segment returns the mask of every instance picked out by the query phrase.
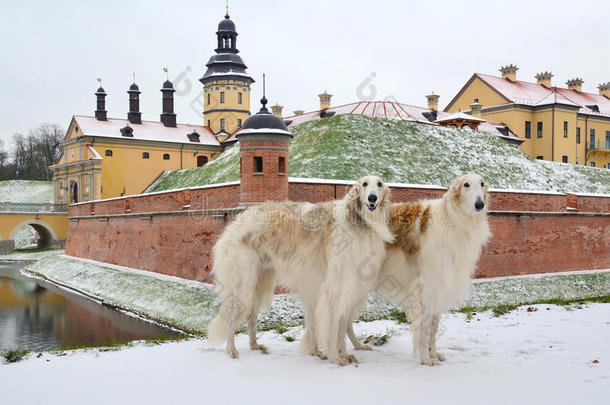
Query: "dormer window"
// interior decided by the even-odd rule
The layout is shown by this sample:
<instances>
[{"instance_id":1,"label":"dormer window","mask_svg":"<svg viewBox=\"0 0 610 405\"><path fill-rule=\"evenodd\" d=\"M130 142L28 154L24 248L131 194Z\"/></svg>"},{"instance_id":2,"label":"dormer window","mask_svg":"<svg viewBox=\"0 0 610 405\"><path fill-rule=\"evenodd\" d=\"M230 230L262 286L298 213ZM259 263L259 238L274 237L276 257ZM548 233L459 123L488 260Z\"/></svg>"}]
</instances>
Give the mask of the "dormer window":
<instances>
[{"instance_id":1,"label":"dormer window","mask_svg":"<svg viewBox=\"0 0 610 405\"><path fill-rule=\"evenodd\" d=\"M200 142L200 135L195 131L192 133L187 134L187 136L190 142Z\"/></svg>"},{"instance_id":2,"label":"dormer window","mask_svg":"<svg viewBox=\"0 0 610 405\"><path fill-rule=\"evenodd\" d=\"M122 136L125 137L133 137L133 128L127 126L123 128L122 127L120 131Z\"/></svg>"}]
</instances>

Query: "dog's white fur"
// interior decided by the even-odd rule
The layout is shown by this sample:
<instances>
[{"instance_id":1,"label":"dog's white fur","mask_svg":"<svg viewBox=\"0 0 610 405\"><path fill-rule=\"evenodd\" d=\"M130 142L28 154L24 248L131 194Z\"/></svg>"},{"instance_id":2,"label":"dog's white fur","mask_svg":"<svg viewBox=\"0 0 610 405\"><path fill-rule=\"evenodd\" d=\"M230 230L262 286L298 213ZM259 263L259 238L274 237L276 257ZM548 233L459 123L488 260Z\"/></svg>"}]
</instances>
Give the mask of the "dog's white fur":
<instances>
[{"instance_id":1,"label":"dog's white fur","mask_svg":"<svg viewBox=\"0 0 610 405\"><path fill-rule=\"evenodd\" d=\"M220 312L208 326L208 338L211 344L227 341L226 351L232 358L239 356L234 341L235 330L243 321L247 321L251 348L265 352L267 348L256 342L256 324L259 310L270 305L275 287L281 285L298 294L303 304L306 332L302 344L305 351L311 354L320 354L315 337L314 312L329 320L343 319L346 311L351 315L353 297L360 297L368 292L369 283L375 281L385 253L385 243L394 241L387 220L390 205L388 187L377 176L368 176L359 180L350 190L343 199L319 204L286 202L262 204L248 209L237 217L225 230L213 248L214 263L213 272L222 302ZM363 263L367 267L360 272L366 273L373 267L373 281L358 282L354 271ZM340 358L332 351L331 361L344 364L350 360L344 350ZM331 292L332 300L324 299L324 306L318 303L321 291ZM327 281L341 283L334 288L321 288ZM373 195L378 198L373 203L368 197ZM373 257L372 263L365 262L369 256ZM343 326L343 342L347 327ZM331 268L332 277L327 277Z\"/></svg>"},{"instance_id":2,"label":"dog's white fur","mask_svg":"<svg viewBox=\"0 0 610 405\"><path fill-rule=\"evenodd\" d=\"M486 182L477 174L467 174L456 179L441 199L425 201L412 204L393 204L390 215L390 226L396 234L396 241L388 247L386 259L378 279L377 291L401 306L406 312L411 322L415 350L423 364L436 365L446 358L435 349L440 315L462 299L470 285L470 281L482 248L490 236L487 214L489 199ZM347 332L351 341L356 344L357 340L350 325Z\"/></svg>"}]
</instances>

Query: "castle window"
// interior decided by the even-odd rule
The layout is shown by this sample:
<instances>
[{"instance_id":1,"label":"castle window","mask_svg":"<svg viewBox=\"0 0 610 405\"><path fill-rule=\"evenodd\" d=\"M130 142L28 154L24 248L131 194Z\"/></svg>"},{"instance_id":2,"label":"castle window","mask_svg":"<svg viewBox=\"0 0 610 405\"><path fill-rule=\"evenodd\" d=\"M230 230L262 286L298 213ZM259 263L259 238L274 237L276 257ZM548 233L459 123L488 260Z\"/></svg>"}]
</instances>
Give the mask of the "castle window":
<instances>
[{"instance_id":1,"label":"castle window","mask_svg":"<svg viewBox=\"0 0 610 405\"><path fill-rule=\"evenodd\" d=\"M564 138L568 138L568 123L569 122L565 121L563 123L563 136Z\"/></svg>"},{"instance_id":2,"label":"castle window","mask_svg":"<svg viewBox=\"0 0 610 405\"><path fill-rule=\"evenodd\" d=\"M225 103L225 92L221 92L220 95L220 103Z\"/></svg>"},{"instance_id":3,"label":"castle window","mask_svg":"<svg viewBox=\"0 0 610 405\"><path fill-rule=\"evenodd\" d=\"M581 143L581 128L579 127L577 127L576 132L576 143L579 144Z\"/></svg>"},{"instance_id":4,"label":"castle window","mask_svg":"<svg viewBox=\"0 0 610 405\"><path fill-rule=\"evenodd\" d=\"M237 123L238 127L242 128L241 127L242 125L242 121L241 119L237 119Z\"/></svg>"},{"instance_id":5,"label":"castle window","mask_svg":"<svg viewBox=\"0 0 610 405\"><path fill-rule=\"evenodd\" d=\"M525 121L525 138L529 139L530 137L531 139L531 121Z\"/></svg>"},{"instance_id":6,"label":"castle window","mask_svg":"<svg viewBox=\"0 0 610 405\"><path fill-rule=\"evenodd\" d=\"M238 104L242 104L242 93L240 93L242 92L238 93Z\"/></svg>"},{"instance_id":7,"label":"castle window","mask_svg":"<svg viewBox=\"0 0 610 405\"><path fill-rule=\"evenodd\" d=\"M106 150L105 152L105 156L110 157L114 156L113 155L113 151L111 150Z\"/></svg>"},{"instance_id":8,"label":"castle window","mask_svg":"<svg viewBox=\"0 0 610 405\"><path fill-rule=\"evenodd\" d=\"M207 122L207 127L210 128L211 128L211 122L209 119Z\"/></svg>"},{"instance_id":9,"label":"castle window","mask_svg":"<svg viewBox=\"0 0 610 405\"><path fill-rule=\"evenodd\" d=\"M208 93L207 98L207 104L209 105L211 102L211 95L212 94Z\"/></svg>"},{"instance_id":10,"label":"castle window","mask_svg":"<svg viewBox=\"0 0 610 405\"><path fill-rule=\"evenodd\" d=\"M208 161L208 157L207 156L199 155L201 156L197 156L197 167L200 167L205 165Z\"/></svg>"},{"instance_id":11,"label":"castle window","mask_svg":"<svg viewBox=\"0 0 610 405\"><path fill-rule=\"evenodd\" d=\"M568 163L568 157L567 155L563 155L562 158L562 162L564 163Z\"/></svg>"},{"instance_id":12,"label":"castle window","mask_svg":"<svg viewBox=\"0 0 610 405\"><path fill-rule=\"evenodd\" d=\"M149 156L149 152L143 152L142 154L142 158L145 159L149 159L150 155Z\"/></svg>"},{"instance_id":13,"label":"castle window","mask_svg":"<svg viewBox=\"0 0 610 405\"><path fill-rule=\"evenodd\" d=\"M536 159L539 160L544 160L544 157L542 156L536 156Z\"/></svg>"},{"instance_id":14,"label":"castle window","mask_svg":"<svg viewBox=\"0 0 610 405\"><path fill-rule=\"evenodd\" d=\"M255 156L253 161L254 163L254 173L262 173L263 171L263 158L258 156Z\"/></svg>"},{"instance_id":15,"label":"castle window","mask_svg":"<svg viewBox=\"0 0 610 405\"><path fill-rule=\"evenodd\" d=\"M594 161L591 161L590 164L591 167L595 167L596 166Z\"/></svg>"},{"instance_id":16,"label":"castle window","mask_svg":"<svg viewBox=\"0 0 610 405\"><path fill-rule=\"evenodd\" d=\"M590 132L590 149L594 149L595 147L595 129L591 129Z\"/></svg>"},{"instance_id":17,"label":"castle window","mask_svg":"<svg viewBox=\"0 0 610 405\"><path fill-rule=\"evenodd\" d=\"M166 154L163 154L163 160L170 160L170 155L168 153L164 153Z\"/></svg>"},{"instance_id":18,"label":"castle window","mask_svg":"<svg viewBox=\"0 0 610 405\"><path fill-rule=\"evenodd\" d=\"M537 125L537 138L542 138L542 132L543 124L542 122L538 122Z\"/></svg>"},{"instance_id":19,"label":"castle window","mask_svg":"<svg viewBox=\"0 0 610 405\"><path fill-rule=\"evenodd\" d=\"M225 120L226 119L222 118L220 120L220 128L221 126L220 130L223 131L225 130Z\"/></svg>"},{"instance_id":20,"label":"castle window","mask_svg":"<svg viewBox=\"0 0 610 405\"><path fill-rule=\"evenodd\" d=\"M79 131L77 126L75 126L75 132L78 133Z\"/></svg>"},{"instance_id":21,"label":"castle window","mask_svg":"<svg viewBox=\"0 0 610 405\"><path fill-rule=\"evenodd\" d=\"M285 158L283 157L279 157L278 164L278 169L279 173L284 174L286 173L285 162Z\"/></svg>"}]
</instances>

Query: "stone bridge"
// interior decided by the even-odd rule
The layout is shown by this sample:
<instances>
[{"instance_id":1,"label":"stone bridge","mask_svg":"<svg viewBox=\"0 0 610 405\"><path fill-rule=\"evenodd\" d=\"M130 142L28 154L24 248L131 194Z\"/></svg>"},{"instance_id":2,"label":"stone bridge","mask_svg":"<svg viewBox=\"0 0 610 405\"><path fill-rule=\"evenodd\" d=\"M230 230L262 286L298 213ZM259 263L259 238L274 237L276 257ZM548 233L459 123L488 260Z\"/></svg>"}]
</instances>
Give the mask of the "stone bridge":
<instances>
[{"instance_id":1,"label":"stone bridge","mask_svg":"<svg viewBox=\"0 0 610 405\"><path fill-rule=\"evenodd\" d=\"M14 238L17 230L24 226L30 226L35 229L38 235L37 248L64 247L67 234L68 222L68 214L66 204L34 203L27 203L5 202L0 204L0 254L6 254L12 252L15 247Z\"/></svg>"}]
</instances>

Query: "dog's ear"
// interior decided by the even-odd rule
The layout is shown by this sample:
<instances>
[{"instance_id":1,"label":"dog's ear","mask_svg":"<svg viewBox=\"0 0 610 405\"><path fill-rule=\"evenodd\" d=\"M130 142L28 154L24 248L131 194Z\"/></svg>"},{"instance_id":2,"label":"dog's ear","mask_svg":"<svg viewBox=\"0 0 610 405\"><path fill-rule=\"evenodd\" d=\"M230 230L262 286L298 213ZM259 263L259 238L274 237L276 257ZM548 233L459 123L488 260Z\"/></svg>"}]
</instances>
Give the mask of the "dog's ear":
<instances>
[{"instance_id":1,"label":"dog's ear","mask_svg":"<svg viewBox=\"0 0 610 405\"><path fill-rule=\"evenodd\" d=\"M391 190L384 181L383 183L381 199L381 203L382 205L391 204Z\"/></svg>"},{"instance_id":2,"label":"dog's ear","mask_svg":"<svg viewBox=\"0 0 610 405\"><path fill-rule=\"evenodd\" d=\"M352 218L352 223L354 218L360 218L360 212L362 207L361 196L364 190L363 189L359 182L354 184L344 198L346 208L348 212L348 217Z\"/></svg>"},{"instance_id":3,"label":"dog's ear","mask_svg":"<svg viewBox=\"0 0 610 405\"><path fill-rule=\"evenodd\" d=\"M488 188L489 189L488 183L485 180L484 183L484 198L485 206L490 208L491 198Z\"/></svg>"},{"instance_id":4,"label":"dog's ear","mask_svg":"<svg viewBox=\"0 0 610 405\"><path fill-rule=\"evenodd\" d=\"M462 176L455 178L449 187L447 191L448 196L453 200L457 200L459 199L461 194L461 190L465 181L465 176Z\"/></svg>"}]
</instances>

